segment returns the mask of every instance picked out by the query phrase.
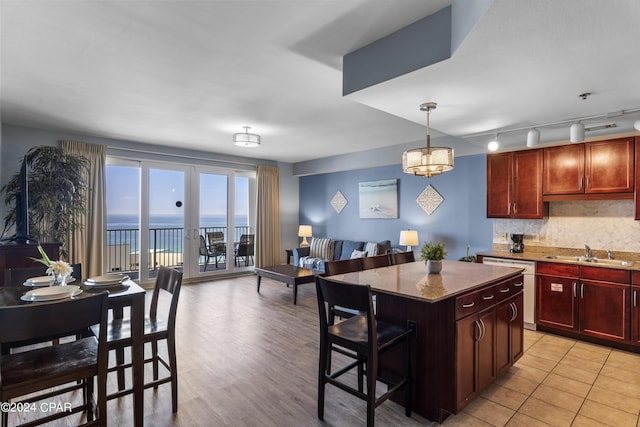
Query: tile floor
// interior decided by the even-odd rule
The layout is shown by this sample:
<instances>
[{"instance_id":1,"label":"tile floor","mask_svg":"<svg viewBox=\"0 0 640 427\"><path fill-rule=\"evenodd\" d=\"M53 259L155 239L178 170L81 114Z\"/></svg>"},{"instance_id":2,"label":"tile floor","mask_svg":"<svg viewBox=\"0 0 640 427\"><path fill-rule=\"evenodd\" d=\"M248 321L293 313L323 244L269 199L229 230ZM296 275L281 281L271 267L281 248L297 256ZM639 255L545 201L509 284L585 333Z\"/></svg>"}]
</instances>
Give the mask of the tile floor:
<instances>
[{"instance_id":1,"label":"tile floor","mask_svg":"<svg viewBox=\"0 0 640 427\"><path fill-rule=\"evenodd\" d=\"M512 368L487 389L462 412L445 420L444 426L614 426L639 426L640 400L640 355L535 331L525 330L525 354Z\"/></svg>"}]
</instances>

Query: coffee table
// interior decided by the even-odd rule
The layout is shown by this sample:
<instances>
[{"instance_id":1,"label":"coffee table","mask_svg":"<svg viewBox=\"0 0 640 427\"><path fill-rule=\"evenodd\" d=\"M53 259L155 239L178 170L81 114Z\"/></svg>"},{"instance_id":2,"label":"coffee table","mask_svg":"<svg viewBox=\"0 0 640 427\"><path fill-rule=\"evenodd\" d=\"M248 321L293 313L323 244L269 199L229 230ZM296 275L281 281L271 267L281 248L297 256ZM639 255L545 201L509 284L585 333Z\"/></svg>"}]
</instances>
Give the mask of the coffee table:
<instances>
[{"instance_id":1,"label":"coffee table","mask_svg":"<svg viewBox=\"0 0 640 427\"><path fill-rule=\"evenodd\" d=\"M269 278L278 281L282 282L293 287L293 302L295 306L297 303L297 288L299 284L311 283L315 281L315 275L321 273L321 271L308 269L304 268L300 268L290 264L284 264L282 265L254 268L257 275L257 292L259 293L260 289L261 279L263 277Z\"/></svg>"}]
</instances>

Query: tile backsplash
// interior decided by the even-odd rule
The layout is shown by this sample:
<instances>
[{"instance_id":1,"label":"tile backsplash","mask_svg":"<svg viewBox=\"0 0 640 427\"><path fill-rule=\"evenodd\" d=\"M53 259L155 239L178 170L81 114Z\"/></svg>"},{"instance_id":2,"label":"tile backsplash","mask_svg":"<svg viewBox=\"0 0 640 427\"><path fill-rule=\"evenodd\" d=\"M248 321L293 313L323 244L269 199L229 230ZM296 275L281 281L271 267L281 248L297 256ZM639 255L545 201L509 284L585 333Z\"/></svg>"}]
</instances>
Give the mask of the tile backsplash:
<instances>
[{"instance_id":1,"label":"tile backsplash","mask_svg":"<svg viewBox=\"0 0 640 427\"><path fill-rule=\"evenodd\" d=\"M527 245L547 247L584 248L585 243L595 250L607 250L629 252L640 252L640 221L634 220L634 200L599 200L597 201L583 201L549 202L549 216L541 220L495 219L493 225L493 244L507 244L507 234L524 234L525 251Z\"/></svg>"}]
</instances>

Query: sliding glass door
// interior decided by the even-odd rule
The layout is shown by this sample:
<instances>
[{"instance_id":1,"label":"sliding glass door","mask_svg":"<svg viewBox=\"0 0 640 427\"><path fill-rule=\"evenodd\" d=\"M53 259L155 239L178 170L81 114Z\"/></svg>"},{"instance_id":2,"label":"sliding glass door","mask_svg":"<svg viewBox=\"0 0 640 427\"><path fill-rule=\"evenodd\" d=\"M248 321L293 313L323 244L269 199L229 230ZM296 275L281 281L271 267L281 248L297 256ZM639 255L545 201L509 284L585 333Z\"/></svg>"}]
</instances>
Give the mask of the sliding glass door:
<instances>
[{"instance_id":1,"label":"sliding glass door","mask_svg":"<svg viewBox=\"0 0 640 427\"><path fill-rule=\"evenodd\" d=\"M255 172L139 161L135 162L109 159L107 167L107 236L108 246L105 251L106 272L127 272L142 283L154 281L159 265L171 266L183 270L184 278L205 277L237 271L251 270L254 266L255 206Z\"/></svg>"}]
</instances>

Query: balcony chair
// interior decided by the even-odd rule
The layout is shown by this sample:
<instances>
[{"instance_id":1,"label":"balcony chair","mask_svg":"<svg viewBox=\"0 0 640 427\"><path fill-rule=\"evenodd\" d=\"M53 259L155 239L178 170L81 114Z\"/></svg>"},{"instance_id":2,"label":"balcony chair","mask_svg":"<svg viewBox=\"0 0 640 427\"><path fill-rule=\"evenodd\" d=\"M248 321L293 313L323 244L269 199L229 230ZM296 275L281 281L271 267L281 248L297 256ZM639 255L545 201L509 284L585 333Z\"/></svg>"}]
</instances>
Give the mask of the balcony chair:
<instances>
[{"instance_id":1,"label":"balcony chair","mask_svg":"<svg viewBox=\"0 0 640 427\"><path fill-rule=\"evenodd\" d=\"M144 343L151 343L151 357L145 358L144 363L152 363L153 381L145 381L144 388L156 388L161 384L171 382L172 406L172 412L177 412L178 405L177 394L178 390L177 377L177 366L175 340L175 324L177 308L182 279L182 273L175 269L164 266L160 266L151 299L149 315L145 320ZM114 350L116 354L116 365L109 367L108 372L117 372L118 391L107 395L107 399L117 398L133 392L133 389L125 389L124 373L126 368L131 368L132 363L125 363L125 348L131 348L130 319L117 316L108 324L106 337L109 351ZM171 297L165 314L158 314L158 304L162 293ZM164 359L158 352L158 343L162 340L166 340L168 360ZM159 379L159 364L163 365L168 371L168 376Z\"/></svg>"},{"instance_id":2,"label":"balcony chair","mask_svg":"<svg viewBox=\"0 0 640 427\"><path fill-rule=\"evenodd\" d=\"M403 252L393 253L391 257L392 257L392 263L393 265L406 263L415 262L415 255L413 251L406 251L408 252Z\"/></svg>"},{"instance_id":3,"label":"balcony chair","mask_svg":"<svg viewBox=\"0 0 640 427\"><path fill-rule=\"evenodd\" d=\"M84 334L81 339L50 346L42 346L13 354L0 356L0 401L5 402L16 402L15 398L30 395L20 402L31 403L42 401L53 401L51 397L83 389L82 404L74 406L70 410L58 411L34 421L28 425L44 424L80 411L86 412L87 425L107 426L106 386L108 357L106 338L108 300L107 291L96 295L42 303L11 306L0 309L0 342L7 345L16 342L48 342L54 337L61 337L76 334ZM8 426L8 411L2 411L2 426ZM94 324L100 335L94 336L86 333ZM97 377L97 400L94 396L94 377Z\"/></svg>"},{"instance_id":4,"label":"balcony chair","mask_svg":"<svg viewBox=\"0 0 640 427\"><path fill-rule=\"evenodd\" d=\"M374 256L361 258L363 270L384 267L391 265L390 254L383 254Z\"/></svg>"},{"instance_id":5,"label":"balcony chair","mask_svg":"<svg viewBox=\"0 0 640 427\"><path fill-rule=\"evenodd\" d=\"M210 251L209 247L206 242L204 236L200 235L199 257L200 256L205 258L204 267L204 271L206 271L209 262L212 257L215 257L215 254L211 251ZM217 262L216 265L217 267Z\"/></svg>"},{"instance_id":6,"label":"balcony chair","mask_svg":"<svg viewBox=\"0 0 640 427\"><path fill-rule=\"evenodd\" d=\"M244 260L245 266L247 266L249 261L254 255L254 246L255 234L242 234L239 241L238 246L235 251L235 265L239 266L238 258L243 258Z\"/></svg>"},{"instance_id":7,"label":"balcony chair","mask_svg":"<svg viewBox=\"0 0 640 427\"><path fill-rule=\"evenodd\" d=\"M324 401L326 384L331 384L367 402L367 426L374 426L374 409L399 389L404 388L405 416L410 417L412 412L410 340L412 333L411 329L377 320L374 315L372 295L370 286L336 281L316 275L316 286L320 325L320 348L318 378L318 419L324 420ZM380 354L397 345L402 345L402 374L394 378L384 378L380 376L378 363ZM361 313L354 316L332 325L331 306L342 306ZM334 351L351 356L354 361L331 373L331 358ZM340 380L341 376L357 367L357 390L350 382ZM387 385L387 391L376 397L376 388L377 380ZM363 391L363 376L366 376L366 392Z\"/></svg>"},{"instance_id":8,"label":"balcony chair","mask_svg":"<svg viewBox=\"0 0 640 427\"><path fill-rule=\"evenodd\" d=\"M216 270L218 267L219 257L226 258L226 243L225 241L224 232L218 231L212 232L207 232L207 239L208 243L209 251L211 255L215 260Z\"/></svg>"}]
</instances>

